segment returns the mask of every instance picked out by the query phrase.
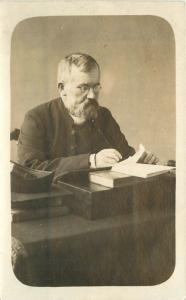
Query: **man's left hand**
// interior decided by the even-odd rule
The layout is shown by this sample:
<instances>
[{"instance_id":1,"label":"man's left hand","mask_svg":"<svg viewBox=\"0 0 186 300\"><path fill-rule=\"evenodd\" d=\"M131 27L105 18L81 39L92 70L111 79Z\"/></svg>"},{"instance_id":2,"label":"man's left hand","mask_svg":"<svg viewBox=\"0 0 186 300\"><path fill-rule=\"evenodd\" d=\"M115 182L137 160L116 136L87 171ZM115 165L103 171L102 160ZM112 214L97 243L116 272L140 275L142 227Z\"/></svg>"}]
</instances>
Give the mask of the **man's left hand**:
<instances>
[{"instance_id":1,"label":"man's left hand","mask_svg":"<svg viewBox=\"0 0 186 300\"><path fill-rule=\"evenodd\" d=\"M157 164L159 160L154 154L148 151L146 151L142 157L141 157L139 162L141 163L148 164Z\"/></svg>"}]
</instances>

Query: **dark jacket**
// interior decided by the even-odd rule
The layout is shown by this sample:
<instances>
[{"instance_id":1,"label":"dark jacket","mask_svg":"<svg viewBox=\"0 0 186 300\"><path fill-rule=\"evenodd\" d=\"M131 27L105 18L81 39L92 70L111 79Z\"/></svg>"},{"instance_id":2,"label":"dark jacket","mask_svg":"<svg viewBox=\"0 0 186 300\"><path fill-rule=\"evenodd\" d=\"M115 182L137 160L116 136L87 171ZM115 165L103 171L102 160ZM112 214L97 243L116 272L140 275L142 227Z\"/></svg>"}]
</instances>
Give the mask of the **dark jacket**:
<instances>
[{"instance_id":1,"label":"dark jacket","mask_svg":"<svg viewBox=\"0 0 186 300\"><path fill-rule=\"evenodd\" d=\"M134 149L128 145L124 135L122 134L118 125L112 116L109 110L103 107L99 107L98 119L89 121L80 126L75 125L72 118L68 113L60 97L49 102L42 104L31 110L26 114L20 133L18 145L18 158L20 163L27 166L38 169L55 171L55 177L61 175L66 171L89 168L89 155L92 153L96 153L105 148L115 148L121 153L124 159L135 153Z\"/></svg>"}]
</instances>

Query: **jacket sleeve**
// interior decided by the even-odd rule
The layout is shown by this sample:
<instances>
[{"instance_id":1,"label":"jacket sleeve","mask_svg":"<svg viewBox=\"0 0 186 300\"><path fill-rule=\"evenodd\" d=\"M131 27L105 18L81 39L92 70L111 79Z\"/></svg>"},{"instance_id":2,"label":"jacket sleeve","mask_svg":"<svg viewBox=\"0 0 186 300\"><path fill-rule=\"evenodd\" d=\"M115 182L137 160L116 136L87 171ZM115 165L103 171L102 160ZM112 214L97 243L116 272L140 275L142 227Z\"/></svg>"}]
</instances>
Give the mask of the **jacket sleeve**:
<instances>
[{"instance_id":1,"label":"jacket sleeve","mask_svg":"<svg viewBox=\"0 0 186 300\"><path fill-rule=\"evenodd\" d=\"M55 173L54 179L61 176L65 173L69 171L89 168L89 154L82 154L73 156L63 157L58 157L51 160L47 152L48 147L47 146L46 129L44 126L44 124L40 118L34 114L30 112L26 114L23 124L21 128L20 133L18 144L18 158L19 162L23 165L31 168L50 171L54 171Z\"/></svg>"}]
</instances>

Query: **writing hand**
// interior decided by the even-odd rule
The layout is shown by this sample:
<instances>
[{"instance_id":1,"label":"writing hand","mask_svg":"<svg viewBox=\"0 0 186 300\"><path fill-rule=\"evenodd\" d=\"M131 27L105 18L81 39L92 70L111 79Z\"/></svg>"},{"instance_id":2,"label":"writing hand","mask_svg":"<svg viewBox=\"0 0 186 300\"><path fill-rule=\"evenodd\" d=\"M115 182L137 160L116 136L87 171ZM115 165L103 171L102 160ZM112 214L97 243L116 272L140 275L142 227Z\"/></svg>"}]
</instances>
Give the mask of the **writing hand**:
<instances>
[{"instance_id":1,"label":"writing hand","mask_svg":"<svg viewBox=\"0 0 186 300\"><path fill-rule=\"evenodd\" d=\"M122 159L122 155L115 149L104 149L96 153L95 161L96 159L96 166L97 168L102 167L107 167L112 166L120 160Z\"/></svg>"}]
</instances>

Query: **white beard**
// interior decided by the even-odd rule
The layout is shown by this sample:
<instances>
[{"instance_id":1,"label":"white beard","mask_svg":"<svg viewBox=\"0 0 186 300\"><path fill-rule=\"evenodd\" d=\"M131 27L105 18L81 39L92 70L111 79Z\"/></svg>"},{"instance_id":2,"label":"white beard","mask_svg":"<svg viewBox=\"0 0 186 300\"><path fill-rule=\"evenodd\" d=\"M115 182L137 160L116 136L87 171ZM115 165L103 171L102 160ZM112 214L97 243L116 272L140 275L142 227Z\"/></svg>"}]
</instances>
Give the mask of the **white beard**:
<instances>
[{"instance_id":1,"label":"white beard","mask_svg":"<svg viewBox=\"0 0 186 300\"><path fill-rule=\"evenodd\" d=\"M98 115L98 111L99 105L97 101L95 100L85 100L85 101L79 104L77 104L67 107L67 108L69 112L72 116L80 118L86 120L96 119Z\"/></svg>"}]
</instances>

